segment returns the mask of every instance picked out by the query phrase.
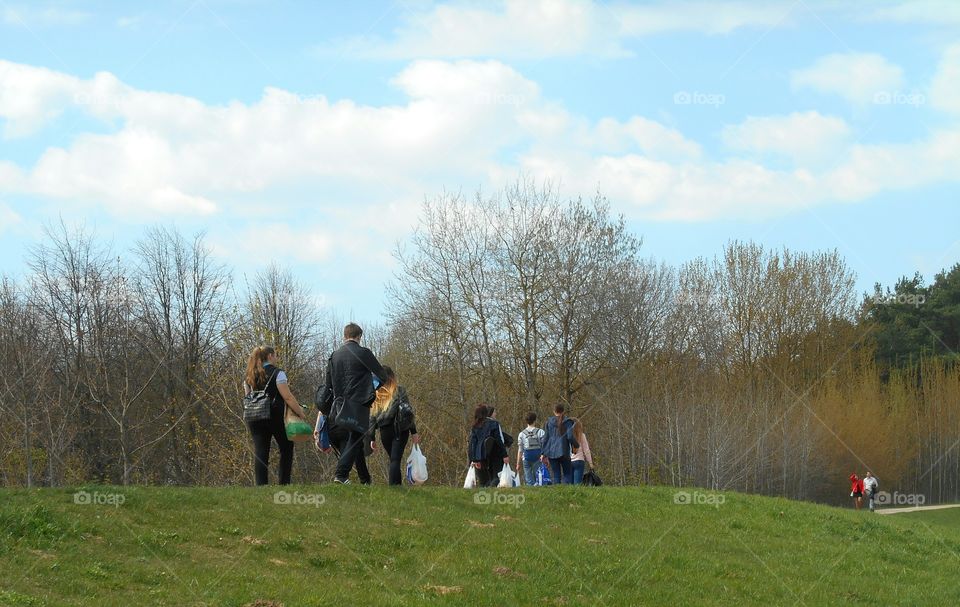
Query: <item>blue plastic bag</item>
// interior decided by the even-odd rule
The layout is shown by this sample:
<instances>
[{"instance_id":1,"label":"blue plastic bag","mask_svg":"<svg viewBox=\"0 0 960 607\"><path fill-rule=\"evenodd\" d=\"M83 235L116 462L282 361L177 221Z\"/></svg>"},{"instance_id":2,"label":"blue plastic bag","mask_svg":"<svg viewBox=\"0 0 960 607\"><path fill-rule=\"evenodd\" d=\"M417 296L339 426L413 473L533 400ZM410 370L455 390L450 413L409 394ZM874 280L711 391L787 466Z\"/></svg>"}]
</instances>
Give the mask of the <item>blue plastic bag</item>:
<instances>
[{"instance_id":1,"label":"blue plastic bag","mask_svg":"<svg viewBox=\"0 0 960 607\"><path fill-rule=\"evenodd\" d=\"M322 414L319 414L316 429L319 434L317 438L317 446L324 451L328 450L331 446L327 424L326 416Z\"/></svg>"},{"instance_id":2,"label":"blue plastic bag","mask_svg":"<svg viewBox=\"0 0 960 607\"><path fill-rule=\"evenodd\" d=\"M551 485L552 483L549 466L541 462L538 469L536 477L538 478L536 483L538 486Z\"/></svg>"}]
</instances>

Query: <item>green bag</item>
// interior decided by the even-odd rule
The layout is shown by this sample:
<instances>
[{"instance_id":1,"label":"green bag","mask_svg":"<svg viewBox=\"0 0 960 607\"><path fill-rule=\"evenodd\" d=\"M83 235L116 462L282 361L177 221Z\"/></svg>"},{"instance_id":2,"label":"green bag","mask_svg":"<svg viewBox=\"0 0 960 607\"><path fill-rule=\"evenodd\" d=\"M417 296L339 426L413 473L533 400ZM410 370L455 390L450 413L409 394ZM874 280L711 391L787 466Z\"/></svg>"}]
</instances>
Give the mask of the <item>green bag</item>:
<instances>
[{"instance_id":1,"label":"green bag","mask_svg":"<svg viewBox=\"0 0 960 607\"><path fill-rule=\"evenodd\" d=\"M284 423L286 435L289 440L295 442L305 442L313 439L313 425L295 413L290 407L286 407Z\"/></svg>"}]
</instances>

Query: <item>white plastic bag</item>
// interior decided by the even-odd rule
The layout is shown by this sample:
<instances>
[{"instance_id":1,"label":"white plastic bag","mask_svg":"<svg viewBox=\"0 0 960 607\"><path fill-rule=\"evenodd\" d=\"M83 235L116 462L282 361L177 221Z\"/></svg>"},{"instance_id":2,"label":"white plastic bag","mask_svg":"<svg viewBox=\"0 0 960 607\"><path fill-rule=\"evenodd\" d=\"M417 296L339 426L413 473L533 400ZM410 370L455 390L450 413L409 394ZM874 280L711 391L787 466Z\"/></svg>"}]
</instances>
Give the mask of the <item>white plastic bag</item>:
<instances>
[{"instance_id":1,"label":"white plastic bag","mask_svg":"<svg viewBox=\"0 0 960 607\"><path fill-rule=\"evenodd\" d=\"M512 488L514 485L514 478L515 476L513 472L508 466L504 466L504 467L499 475L500 479L498 487L501 488Z\"/></svg>"},{"instance_id":2,"label":"white plastic bag","mask_svg":"<svg viewBox=\"0 0 960 607\"><path fill-rule=\"evenodd\" d=\"M414 445L407 460L407 480L413 484L421 484L426 481L428 477L427 466L427 462L418 445Z\"/></svg>"},{"instance_id":3,"label":"white plastic bag","mask_svg":"<svg viewBox=\"0 0 960 607\"><path fill-rule=\"evenodd\" d=\"M470 466L464 482L464 489L471 489L476 487L476 468L471 464Z\"/></svg>"},{"instance_id":4,"label":"white plastic bag","mask_svg":"<svg viewBox=\"0 0 960 607\"><path fill-rule=\"evenodd\" d=\"M512 482L512 487L521 487L520 474L516 472L512 474L513 477Z\"/></svg>"}]
</instances>

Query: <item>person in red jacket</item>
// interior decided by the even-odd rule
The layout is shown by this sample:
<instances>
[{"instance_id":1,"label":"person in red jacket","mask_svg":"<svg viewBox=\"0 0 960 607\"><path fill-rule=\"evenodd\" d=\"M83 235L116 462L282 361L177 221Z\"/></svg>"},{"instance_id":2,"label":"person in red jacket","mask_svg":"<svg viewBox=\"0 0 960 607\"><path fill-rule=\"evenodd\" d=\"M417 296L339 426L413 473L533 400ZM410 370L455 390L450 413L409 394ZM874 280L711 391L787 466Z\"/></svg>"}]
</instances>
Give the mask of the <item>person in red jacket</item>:
<instances>
[{"instance_id":1,"label":"person in red jacket","mask_svg":"<svg viewBox=\"0 0 960 607\"><path fill-rule=\"evenodd\" d=\"M850 474L851 488L851 495L854 499L855 509L860 510L861 509L863 496L864 487L863 480L859 478L857 474Z\"/></svg>"}]
</instances>

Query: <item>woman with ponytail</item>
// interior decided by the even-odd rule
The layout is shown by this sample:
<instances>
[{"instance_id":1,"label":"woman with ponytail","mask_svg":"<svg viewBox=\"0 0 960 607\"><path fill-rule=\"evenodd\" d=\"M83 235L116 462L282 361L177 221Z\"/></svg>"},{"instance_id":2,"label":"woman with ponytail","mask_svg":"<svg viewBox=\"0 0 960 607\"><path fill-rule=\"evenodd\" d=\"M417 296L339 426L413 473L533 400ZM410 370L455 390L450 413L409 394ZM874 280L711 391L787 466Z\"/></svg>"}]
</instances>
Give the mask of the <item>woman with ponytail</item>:
<instances>
[{"instance_id":1,"label":"woman with ponytail","mask_svg":"<svg viewBox=\"0 0 960 607\"><path fill-rule=\"evenodd\" d=\"M246 394L260 390L265 391L273 400L269 419L246 422L254 442L254 469L256 486L268 484L268 468L271 440L276 440L280 452L278 478L281 485L290 484L291 477L294 443L287 438L284 423L285 407L289 406L298 416L305 417L305 413L290 390L285 372L276 365L277 358L275 348L268 346L257 346L251 353L248 360L244 381L244 390Z\"/></svg>"},{"instance_id":2,"label":"woman with ponytail","mask_svg":"<svg viewBox=\"0 0 960 607\"><path fill-rule=\"evenodd\" d=\"M572 484L573 478L571 460L571 448L579 449L580 446L573 434L574 421L565 416L565 406L561 403L557 403L554 408L555 415L548 420L545 425L545 442L541 458L542 462L549 465L551 469L551 478L554 479L554 484Z\"/></svg>"}]
</instances>

